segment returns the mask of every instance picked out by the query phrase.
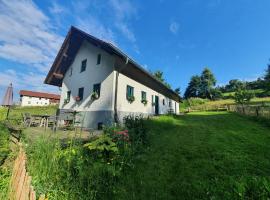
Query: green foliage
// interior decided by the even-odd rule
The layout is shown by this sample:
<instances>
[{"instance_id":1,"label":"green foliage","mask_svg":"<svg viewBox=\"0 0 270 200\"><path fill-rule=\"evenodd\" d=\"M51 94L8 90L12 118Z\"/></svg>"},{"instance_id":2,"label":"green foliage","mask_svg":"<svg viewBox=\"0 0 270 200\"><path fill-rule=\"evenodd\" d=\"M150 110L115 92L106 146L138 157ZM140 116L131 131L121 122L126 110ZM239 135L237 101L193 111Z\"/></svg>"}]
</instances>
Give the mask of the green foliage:
<instances>
[{"instance_id":1,"label":"green foliage","mask_svg":"<svg viewBox=\"0 0 270 200\"><path fill-rule=\"evenodd\" d=\"M135 97L133 96L128 96L127 99L129 103L133 103L135 101Z\"/></svg>"},{"instance_id":2,"label":"green foliage","mask_svg":"<svg viewBox=\"0 0 270 200\"><path fill-rule=\"evenodd\" d=\"M254 96L254 93L245 89L239 89L239 90L235 92L234 97L236 103L241 104L249 103Z\"/></svg>"},{"instance_id":3,"label":"green foliage","mask_svg":"<svg viewBox=\"0 0 270 200\"><path fill-rule=\"evenodd\" d=\"M210 69L206 68L202 71L202 72L201 76L192 76L184 95L186 97L184 98L197 97L203 98L214 99L216 96L217 98L217 88L216 91L213 87L215 86L216 82L216 80L213 74Z\"/></svg>"},{"instance_id":4,"label":"green foliage","mask_svg":"<svg viewBox=\"0 0 270 200\"><path fill-rule=\"evenodd\" d=\"M8 199L8 195L10 182L11 176L11 168L7 168L7 167L0 166L0 198L1 200L4 199L2 200Z\"/></svg>"},{"instance_id":5,"label":"green foliage","mask_svg":"<svg viewBox=\"0 0 270 200\"><path fill-rule=\"evenodd\" d=\"M154 77L165 85L166 87L171 88L170 84L166 82L166 81L163 76L163 72L159 70L155 71L154 73L152 73Z\"/></svg>"},{"instance_id":6,"label":"green foliage","mask_svg":"<svg viewBox=\"0 0 270 200\"><path fill-rule=\"evenodd\" d=\"M200 88L201 81L200 77L196 75L197 76L192 76L187 88L185 92L184 96L186 99L192 97L198 97Z\"/></svg>"},{"instance_id":7,"label":"green foliage","mask_svg":"<svg viewBox=\"0 0 270 200\"><path fill-rule=\"evenodd\" d=\"M22 113L39 114L43 114L54 115L56 114L57 106L53 106L55 105L51 106L44 106L28 107L12 106L11 110L10 111L9 118L13 120L15 119L18 120L22 120ZM6 119L7 108L3 107L0 107L0 121Z\"/></svg>"},{"instance_id":8,"label":"green foliage","mask_svg":"<svg viewBox=\"0 0 270 200\"><path fill-rule=\"evenodd\" d=\"M10 151L9 148L9 133L6 127L1 123L0 124L0 167L2 163L3 163L5 159L8 155Z\"/></svg>"},{"instance_id":9,"label":"green foliage","mask_svg":"<svg viewBox=\"0 0 270 200\"><path fill-rule=\"evenodd\" d=\"M89 143L85 144L84 146L88 148L91 152L91 153L97 157L101 157L103 160L103 158L107 161L111 159L114 155L118 153L118 149L115 142L112 141L112 138L105 134L103 135Z\"/></svg>"},{"instance_id":10,"label":"green foliage","mask_svg":"<svg viewBox=\"0 0 270 200\"><path fill-rule=\"evenodd\" d=\"M67 144L63 145L58 139L43 137L32 143L26 141L27 152L29 161L27 166L33 178L33 183L38 193L46 194L49 199L113 199L120 191L118 187L119 179L124 176L124 172L134 166L134 155L138 154L139 145L145 144L146 140L146 134L142 117L129 117L127 122L128 130L119 126L105 127L102 135L93 138L83 146L81 143L70 140Z\"/></svg>"},{"instance_id":11,"label":"green foliage","mask_svg":"<svg viewBox=\"0 0 270 200\"><path fill-rule=\"evenodd\" d=\"M145 105L147 105L148 101L145 99L141 100L141 102Z\"/></svg>"},{"instance_id":12,"label":"green foliage","mask_svg":"<svg viewBox=\"0 0 270 200\"><path fill-rule=\"evenodd\" d=\"M71 140L68 142L68 146L63 146L58 139L48 138L40 138L36 141L26 146L28 158L28 169L33 178L33 183L39 195L42 193L51 199L109 199L109 197L113 196L115 191L115 184L120 174L122 165L120 157L117 153L117 148L111 140L106 136L102 136L84 146L80 143Z\"/></svg>"},{"instance_id":13,"label":"green foliage","mask_svg":"<svg viewBox=\"0 0 270 200\"><path fill-rule=\"evenodd\" d=\"M8 199L7 194L8 196L9 183L11 176L11 168L9 167L3 166L3 164L5 160L9 155L10 151L9 146L9 133L6 127L1 123L0 124L0 199Z\"/></svg>"},{"instance_id":14,"label":"green foliage","mask_svg":"<svg viewBox=\"0 0 270 200\"><path fill-rule=\"evenodd\" d=\"M205 68L202 73L200 78L201 78L200 88L199 93L199 97L204 98L213 99L213 95L212 93L214 85L215 87L216 81L216 80L213 73L212 73L210 69L206 68Z\"/></svg>"},{"instance_id":15,"label":"green foliage","mask_svg":"<svg viewBox=\"0 0 270 200\"><path fill-rule=\"evenodd\" d=\"M270 91L270 66L269 64L265 74L264 79L264 86L267 91Z\"/></svg>"},{"instance_id":16,"label":"green foliage","mask_svg":"<svg viewBox=\"0 0 270 200\"><path fill-rule=\"evenodd\" d=\"M268 199L270 182L269 177L269 171L270 165L268 153L270 150L270 145L269 128L251 120L232 113L222 112L202 112L189 114L182 116L162 116L146 122L146 126L150 131L148 136L150 141L148 151L144 152L136 163L133 171L130 171L118 181L122 183L121 187L123 192L118 193L117 199L161 199L175 199L176 196L182 199L220 199L228 200L237 199Z\"/></svg>"},{"instance_id":17,"label":"green foliage","mask_svg":"<svg viewBox=\"0 0 270 200\"><path fill-rule=\"evenodd\" d=\"M142 145L148 144L147 131L145 124L145 119L140 115L138 116L130 115L124 117L124 124L127 129L128 129L129 133L129 137L132 144L134 148L136 148Z\"/></svg>"}]
</instances>

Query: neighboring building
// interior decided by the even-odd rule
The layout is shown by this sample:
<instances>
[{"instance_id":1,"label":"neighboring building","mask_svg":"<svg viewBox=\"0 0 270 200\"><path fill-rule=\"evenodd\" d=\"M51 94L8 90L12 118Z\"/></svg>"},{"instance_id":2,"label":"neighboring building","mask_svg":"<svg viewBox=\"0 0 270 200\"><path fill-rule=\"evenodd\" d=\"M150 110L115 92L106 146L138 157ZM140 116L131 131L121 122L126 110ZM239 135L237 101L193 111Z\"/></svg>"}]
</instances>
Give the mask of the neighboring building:
<instances>
[{"instance_id":1,"label":"neighboring building","mask_svg":"<svg viewBox=\"0 0 270 200\"><path fill-rule=\"evenodd\" d=\"M19 92L20 96L20 105L23 106L46 106L50 105L59 104L60 99L60 95L47 93L30 91L22 90Z\"/></svg>"},{"instance_id":2,"label":"neighboring building","mask_svg":"<svg viewBox=\"0 0 270 200\"><path fill-rule=\"evenodd\" d=\"M83 126L95 128L100 124L106 124L114 122L122 121L123 117L129 114L142 114L145 116L163 114L170 112L179 114L179 103L180 99L179 95L167 87L116 47L111 44L96 38L74 27L71 27L53 64L45 80L46 84L62 87L60 104L59 109L71 109L83 112Z\"/></svg>"}]
</instances>

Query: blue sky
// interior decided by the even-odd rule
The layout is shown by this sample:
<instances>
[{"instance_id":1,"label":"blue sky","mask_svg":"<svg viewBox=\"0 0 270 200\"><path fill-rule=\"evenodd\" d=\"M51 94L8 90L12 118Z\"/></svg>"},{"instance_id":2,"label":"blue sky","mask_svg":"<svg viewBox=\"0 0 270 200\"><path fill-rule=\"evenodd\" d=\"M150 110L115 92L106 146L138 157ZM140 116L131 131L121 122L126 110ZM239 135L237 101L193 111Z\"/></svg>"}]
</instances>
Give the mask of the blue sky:
<instances>
[{"instance_id":1,"label":"blue sky","mask_svg":"<svg viewBox=\"0 0 270 200\"><path fill-rule=\"evenodd\" d=\"M51 1L34 1L24 0L20 1L6 0L0 0L0 98L9 82L13 82L16 94L22 89L52 92L59 92L58 88L42 84L44 79L69 28L73 25L102 39L112 42L133 58L148 70L162 70L167 81L171 84L173 88L181 87L182 94L192 75L200 74L203 68L207 66L213 71L217 79L218 84L225 84L231 79L253 80L263 75L270 57L270 0L264 0L158 0L147 1L139 0L101 0L63 1L59 0Z\"/></svg>"}]
</instances>

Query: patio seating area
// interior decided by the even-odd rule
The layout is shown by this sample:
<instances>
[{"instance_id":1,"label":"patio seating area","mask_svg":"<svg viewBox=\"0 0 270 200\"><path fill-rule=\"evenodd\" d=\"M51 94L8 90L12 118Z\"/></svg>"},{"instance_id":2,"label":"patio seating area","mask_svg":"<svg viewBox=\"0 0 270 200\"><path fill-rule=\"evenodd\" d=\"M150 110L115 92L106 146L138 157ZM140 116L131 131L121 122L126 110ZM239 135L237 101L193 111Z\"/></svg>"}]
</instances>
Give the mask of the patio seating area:
<instances>
[{"instance_id":1,"label":"patio seating area","mask_svg":"<svg viewBox=\"0 0 270 200\"><path fill-rule=\"evenodd\" d=\"M57 115L39 114L22 113L22 125L25 127L41 127L45 129L46 132L48 128L55 132L59 129L69 130L81 128L82 130L83 128L81 125L82 120L80 116L79 112L78 112L71 110L60 110L55 114Z\"/></svg>"}]
</instances>

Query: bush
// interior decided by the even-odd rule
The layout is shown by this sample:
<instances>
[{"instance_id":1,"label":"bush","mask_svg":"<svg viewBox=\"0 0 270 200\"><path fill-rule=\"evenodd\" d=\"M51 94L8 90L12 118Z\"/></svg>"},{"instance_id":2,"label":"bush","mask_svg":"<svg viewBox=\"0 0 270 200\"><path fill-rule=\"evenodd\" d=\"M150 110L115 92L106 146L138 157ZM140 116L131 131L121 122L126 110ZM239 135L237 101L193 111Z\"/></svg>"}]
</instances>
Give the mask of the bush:
<instances>
[{"instance_id":1,"label":"bush","mask_svg":"<svg viewBox=\"0 0 270 200\"><path fill-rule=\"evenodd\" d=\"M148 143L147 132L147 130L145 124L145 120L142 115L137 116L131 115L129 115L124 117L124 124L127 129L129 132L129 138L132 146L134 147L144 145Z\"/></svg>"},{"instance_id":2,"label":"bush","mask_svg":"<svg viewBox=\"0 0 270 200\"><path fill-rule=\"evenodd\" d=\"M239 90L235 92L234 97L236 103L241 104L249 103L252 98L254 98L254 93L251 91L244 89L239 89Z\"/></svg>"}]
</instances>

